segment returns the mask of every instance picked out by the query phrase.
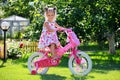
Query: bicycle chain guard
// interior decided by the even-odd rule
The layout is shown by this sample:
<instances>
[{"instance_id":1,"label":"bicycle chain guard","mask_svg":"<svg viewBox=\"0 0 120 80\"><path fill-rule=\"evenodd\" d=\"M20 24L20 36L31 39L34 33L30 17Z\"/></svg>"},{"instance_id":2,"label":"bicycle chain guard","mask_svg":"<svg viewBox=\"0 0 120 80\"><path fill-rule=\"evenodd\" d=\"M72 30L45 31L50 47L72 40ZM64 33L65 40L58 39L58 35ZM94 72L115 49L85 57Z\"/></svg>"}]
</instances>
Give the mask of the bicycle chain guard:
<instances>
[{"instance_id":1,"label":"bicycle chain guard","mask_svg":"<svg viewBox=\"0 0 120 80\"><path fill-rule=\"evenodd\" d=\"M60 59L54 59L50 57L51 58L40 59L42 60L37 61L34 63L35 67L41 68L46 67L50 67L59 65L60 61Z\"/></svg>"}]
</instances>

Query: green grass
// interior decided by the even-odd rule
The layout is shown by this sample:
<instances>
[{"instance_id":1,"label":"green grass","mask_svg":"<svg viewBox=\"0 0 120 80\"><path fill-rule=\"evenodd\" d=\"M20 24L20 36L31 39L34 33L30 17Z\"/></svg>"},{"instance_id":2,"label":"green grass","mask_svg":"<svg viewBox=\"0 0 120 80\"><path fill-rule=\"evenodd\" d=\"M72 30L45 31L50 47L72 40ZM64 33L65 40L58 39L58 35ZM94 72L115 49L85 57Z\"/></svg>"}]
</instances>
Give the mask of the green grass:
<instances>
[{"instance_id":1,"label":"green grass","mask_svg":"<svg viewBox=\"0 0 120 80\"><path fill-rule=\"evenodd\" d=\"M56 67L52 67L48 70L47 74L43 75L31 75L27 68L27 59L20 59L14 60L8 59L6 63L4 65L0 65L0 75L0 80L120 80L120 55L108 55L107 52L102 52L96 51L98 52L86 52L91 56L93 63L93 68L91 72L86 76L83 77L75 75L72 75L70 71L69 70L68 66L67 62L68 64L68 58L66 54L64 57L63 57L61 62L60 65ZM0 64L2 63L1 59L0 61ZM116 52L120 52L119 50Z\"/></svg>"}]
</instances>

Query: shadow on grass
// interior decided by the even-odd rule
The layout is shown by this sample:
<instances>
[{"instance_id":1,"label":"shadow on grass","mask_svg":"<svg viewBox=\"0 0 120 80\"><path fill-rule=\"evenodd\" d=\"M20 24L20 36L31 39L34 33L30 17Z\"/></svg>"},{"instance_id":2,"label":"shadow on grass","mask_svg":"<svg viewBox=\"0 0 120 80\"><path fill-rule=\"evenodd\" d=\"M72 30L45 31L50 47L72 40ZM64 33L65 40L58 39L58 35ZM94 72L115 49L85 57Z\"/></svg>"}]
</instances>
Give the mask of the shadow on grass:
<instances>
[{"instance_id":1,"label":"shadow on grass","mask_svg":"<svg viewBox=\"0 0 120 80\"><path fill-rule=\"evenodd\" d=\"M65 80L66 78L66 77L58 75L52 74L43 74L45 75L41 75L40 78L40 79L45 80Z\"/></svg>"},{"instance_id":2,"label":"shadow on grass","mask_svg":"<svg viewBox=\"0 0 120 80\"><path fill-rule=\"evenodd\" d=\"M106 74L109 72L107 71L114 70L120 70L120 55L115 54L117 55L106 54L108 53L106 52L100 52L100 53L99 55L97 51L96 54L88 55L91 57L93 65L92 63L93 68L92 66L92 71L95 72L99 73ZM63 57L59 66L60 67L68 67L68 59L69 61L68 54L67 56L63 56ZM84 80L86 79L81 79Z\"/></svg>"},{"instance_id":3,"label":"shadow on grass","mask_svg":"<svg viewBox=\"0 0 120 80\"><path fill-rule=\"evenodd\" d=\"M5 67L4 64L4 62L0 63L0 68Z\"/></svg>"},{"instance_id":4,"label":"shadow on grass","mask_svg":"<svg viewBox=\"0 0 120 80\"><path fill-rule=\"evenodd\" d=\"M86 77L84 76L72 75L71 74L72 79L75 80L86 80Z\"/></svg>"},{"instance_id":5,"label":"shadow on grass","mask_svg":"<svg viewBox=\"0 0 120 80\"><path fill-rule=\"evenodd\" d=\"M64 55L64 57L63 55L60 63L58 66L59 67L68 67L68 59L69 61L68 55Z\"/></svg>"},{"instance_id":6,"label":"shadow on grass","mask_svg":"<svg viewBox=\"0 0 120 80\"><path fill-rule=\"evenodd\" d=\"M114 55L106 54L106 52L100 52L100 55L99 52L94 52L96 53L92 52L90 53L93 53L88 55L91 57L93 64L92 63L93 67L93 71L101 73L108 73L104 71L108 70L120 70L120 55ZM56 67L67 67L68 69L68 62L69 58L68 57L68 53L66 56L65 54L62 58L60 64ZM12 60L12 63L17 64L22 63L23 67L26 68L27 68L27 62L28 58L24 58L26 59L22 59Z\"/></svg>"},{"instance_id":7,"label":"shadow on grass","mask_svg":"<svg viewBox=\"0 0 120 80\"><path fill-rule=\"evenodd\" d=\"M71 75L72 79L73 80L87 80L89 78L94 78L94 76L83 76L75 75Z\"/></svg>"},{"instance_id":8,"label":"shadow on grass","mask_svg":"<svg viewBox=\"0 0 120 80\"><path fill-rule=\"evenodd\" d=\"M66 77L58 75L52 74L44 74L46 75L41 75L40 78L42 80L66 80ZM89 78L95 78L92 76L83 76L75 75L71 75L71 78L67 78L67 80L87 80Z\"/></svg>"},{"instance_id":9,"label":"shadow on grass","mask_svg":"<svg viewBox=\"0 0 120 80\"><path fill-rule=\"evenodd\" d=\"M0 63L0 68L5 67L5 65L3 65L7 62L4 62L1 58Z\"/></svg>"},{"instance_id":10,"label":"shadow on grass","mask_svg":"<svg viewBox=\"0 0 120 80\"><path fill-rule=\"evenodd\" d=\"M120 64L119 66L120 62L120 55L102 55L96 56L98 55L95 56L94 54L94 59L92 59L93 65L93 69L106 70L120 70ZM104 72L99 71L102 73Z\"/></svg>"}]
</instances>

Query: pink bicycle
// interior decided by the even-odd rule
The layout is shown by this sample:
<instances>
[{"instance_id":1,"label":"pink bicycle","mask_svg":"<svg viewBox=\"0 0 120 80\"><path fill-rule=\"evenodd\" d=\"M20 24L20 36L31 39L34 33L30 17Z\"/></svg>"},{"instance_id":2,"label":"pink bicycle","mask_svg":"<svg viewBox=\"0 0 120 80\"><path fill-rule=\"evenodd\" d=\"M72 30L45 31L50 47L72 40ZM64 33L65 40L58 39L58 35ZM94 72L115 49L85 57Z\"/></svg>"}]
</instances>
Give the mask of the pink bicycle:
<instances>
[{"instance_id":1,"label":"pink bicycle","mask_svg":"<svg viewBox=\"0 0 120 80\"><path fill-rule=\"evenodd\" d=\"M92 67L92 62L90 57L85 52L78 50L77 51L77 46L81 45L80 44L80 42L75 33L70 29L65 29L64 31L66 32L68 41L67 45L63 46L65 47L60 47L55 50L57 55L60 57L54 58L50 57L50 52L49 48L47 48L43 50L39 50L39 51L34 53L29 57L28 62L28 69L30 70L31 74L44 74L48 71L49 67L58 66L60 62L61 58L63 55L64 54L69 50L70 51L68 64L69 68L73 75L74 74L84 76L88 74L91 71Z\"/></svg>"}]
</instances>

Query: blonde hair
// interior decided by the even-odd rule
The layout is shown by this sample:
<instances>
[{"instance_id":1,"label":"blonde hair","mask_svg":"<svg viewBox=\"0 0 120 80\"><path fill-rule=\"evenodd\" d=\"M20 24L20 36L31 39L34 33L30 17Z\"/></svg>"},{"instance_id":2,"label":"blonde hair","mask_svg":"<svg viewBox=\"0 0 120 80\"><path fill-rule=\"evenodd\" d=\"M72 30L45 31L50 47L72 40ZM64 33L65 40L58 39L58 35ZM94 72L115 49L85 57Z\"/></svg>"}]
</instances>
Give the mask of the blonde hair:
<instances>
[{"instance_id":1,"label":"blonde hair","mask_svg":"<svg viewBox=\"0 0 120 80\"><path fill-rule=\"evenodd\" d=\"M49 7L44 8L45 13L44 11L45 21L48 21L48 19L46 15L47 13L52 11L55 15L54 20L53 18L53 22L56 21L57 13L57 8L56 7L52 8L47 8Z\"/></svg>"}]
</instances>

